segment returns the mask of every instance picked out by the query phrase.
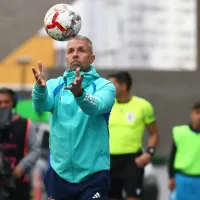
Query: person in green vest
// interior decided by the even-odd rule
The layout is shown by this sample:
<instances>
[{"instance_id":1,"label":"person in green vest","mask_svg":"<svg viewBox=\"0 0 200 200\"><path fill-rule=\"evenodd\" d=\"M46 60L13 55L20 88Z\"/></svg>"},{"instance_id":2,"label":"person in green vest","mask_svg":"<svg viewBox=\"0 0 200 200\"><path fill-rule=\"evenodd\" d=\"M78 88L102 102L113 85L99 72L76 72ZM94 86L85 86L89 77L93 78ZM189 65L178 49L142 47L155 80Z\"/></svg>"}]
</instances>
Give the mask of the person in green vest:
<instances>
[{"instance_id":1,"label":"person in green vest","mask_svg":"<svg viewBox=\"0 0 200 200\"><path fill-rule=\"evenodd\" d=\"M177 126L173 127L172 132L172 139L173 139L170 156L168 168L169 177L168 186L171 191L175 191L175 200L200 200L200 102L193 104L190 116L190 123L185 125Z\"/></svg>"},{"instance_id":2,"label":"person in green vest","mask_svg":"<svg viewBox=\"0 0 200 200\"><path fill-rule=\"evenodd\" d=\"M145 99L132 94L130 90L132 85L132 79L129 73L125 71L122 71L115 74L109 75L109 80L113 82L116 88L116 100L111 112L109 121L110 143L111 165L111 183L109 195L109 199L116 200L122 200L122 190L125 190L126 194L128 200L141 200L143 192L142 186L143 184L144 168L151 160L152 157L155 152L158 142L158 130L155 116L153 106ZM147 148L143 151L143 143L142 141L145 127L150 135Z\"/></svg>"}]
</instances>

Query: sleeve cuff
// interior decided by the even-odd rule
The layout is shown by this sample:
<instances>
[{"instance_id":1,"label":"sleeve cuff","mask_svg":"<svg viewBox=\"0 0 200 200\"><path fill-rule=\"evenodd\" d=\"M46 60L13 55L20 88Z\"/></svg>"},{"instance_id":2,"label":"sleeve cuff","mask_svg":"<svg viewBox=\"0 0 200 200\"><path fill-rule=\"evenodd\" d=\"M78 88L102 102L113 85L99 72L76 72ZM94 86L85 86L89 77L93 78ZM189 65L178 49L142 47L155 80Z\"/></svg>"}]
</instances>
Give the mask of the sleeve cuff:
<instances>
[{"instance_id":1,"label":"sleeve cuff","mask_svg":"<svg viewBox=\"0 0 200 200\"><path fill-rule=\"evenodd\" d=\"M77 97L75 97L75 99L78 103L79 102L83 101L86 95L86 92L85 89L82 95L83 96Z\"/></svg>"},{"instance_id":2,"label":"sleeve cuff","mask_svg":"<svg viewBox=\"0 0 200 200\"><path fill-rule=\"evenodd\" d=\"M37 84L37 82L34 86L34 90L39 93L45 93L47 89L47 87L39 88Z\"/></svg>"}]
</instances>

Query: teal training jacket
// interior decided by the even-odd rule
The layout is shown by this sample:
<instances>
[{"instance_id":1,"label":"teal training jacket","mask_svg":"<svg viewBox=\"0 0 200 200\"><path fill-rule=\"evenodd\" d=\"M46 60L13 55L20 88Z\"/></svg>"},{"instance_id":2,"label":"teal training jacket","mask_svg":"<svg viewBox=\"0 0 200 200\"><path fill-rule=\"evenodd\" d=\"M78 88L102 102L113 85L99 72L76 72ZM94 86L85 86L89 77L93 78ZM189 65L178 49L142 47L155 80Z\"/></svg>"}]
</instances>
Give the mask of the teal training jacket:
<instances>
[{"instance_id":1,"label":"teal training jacket","mask_svg":"<svg viewBox=\"0 0 200 200\"><path fill-rule=\"evenodd\" d=\"M52 167L59 176L69 182L74 183L78 183L86 179L90 175L99 171L110 169L109 138L108 123L109 115L115 100L115 96L116 92L113 83L99 76L99 75L96 71L94 66L91 66L91 70L88 72L80 72L84 74L82 85L84 92L81 97L76 97L68 90L64 89L65 85L70 86L75 77L75 71L71 71L67 70L62 77L60 77L47 81L47 86L44 88L39 88L35 83L32 93L33 106L35 111L38 112L48 111L52 113L50 121L50 163Z\"/></svg>"}]
</instances>

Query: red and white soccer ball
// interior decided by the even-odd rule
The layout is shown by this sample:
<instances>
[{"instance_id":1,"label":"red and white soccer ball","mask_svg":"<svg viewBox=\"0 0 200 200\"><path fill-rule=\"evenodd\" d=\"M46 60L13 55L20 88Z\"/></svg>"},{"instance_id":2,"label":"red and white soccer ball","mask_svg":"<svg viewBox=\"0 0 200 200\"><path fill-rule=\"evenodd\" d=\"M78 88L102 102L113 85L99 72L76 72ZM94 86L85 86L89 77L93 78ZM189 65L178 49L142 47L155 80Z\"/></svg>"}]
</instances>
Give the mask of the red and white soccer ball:
<instances>
[{"instance_id":1,"label":"red and white soccer ball","mask_svg":"<svg viewBox=\"0 0 200 200\"><path fill-rule=\"evenodd\" d=\"M45 29L48 35L52 38L58 41L67 41L71 39L76 36L79 32L81 28L81 18L79 14L77 13L73 7L67 4L57 4L50 8L47 12L44 19L44 23Z\"/></svg>"}]
</instances>

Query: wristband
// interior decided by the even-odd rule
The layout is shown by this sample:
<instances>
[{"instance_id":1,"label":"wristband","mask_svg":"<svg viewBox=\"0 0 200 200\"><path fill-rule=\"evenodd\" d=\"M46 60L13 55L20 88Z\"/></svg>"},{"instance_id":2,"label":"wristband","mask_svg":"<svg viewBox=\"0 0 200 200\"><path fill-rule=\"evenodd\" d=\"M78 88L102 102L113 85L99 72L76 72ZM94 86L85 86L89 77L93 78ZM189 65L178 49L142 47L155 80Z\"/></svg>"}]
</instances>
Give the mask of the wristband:
<instances>
[{"instance_id":1,"label":"wristband","mask_svg":"<svg viewBox=\"0 0 200 200\"><path fill-rule=\"evenodd\" d=\"M153 156L156 150L156 148L152 147L148 147L146 151L148 153L152 156Z\"/></svg>"}]
</instances>

